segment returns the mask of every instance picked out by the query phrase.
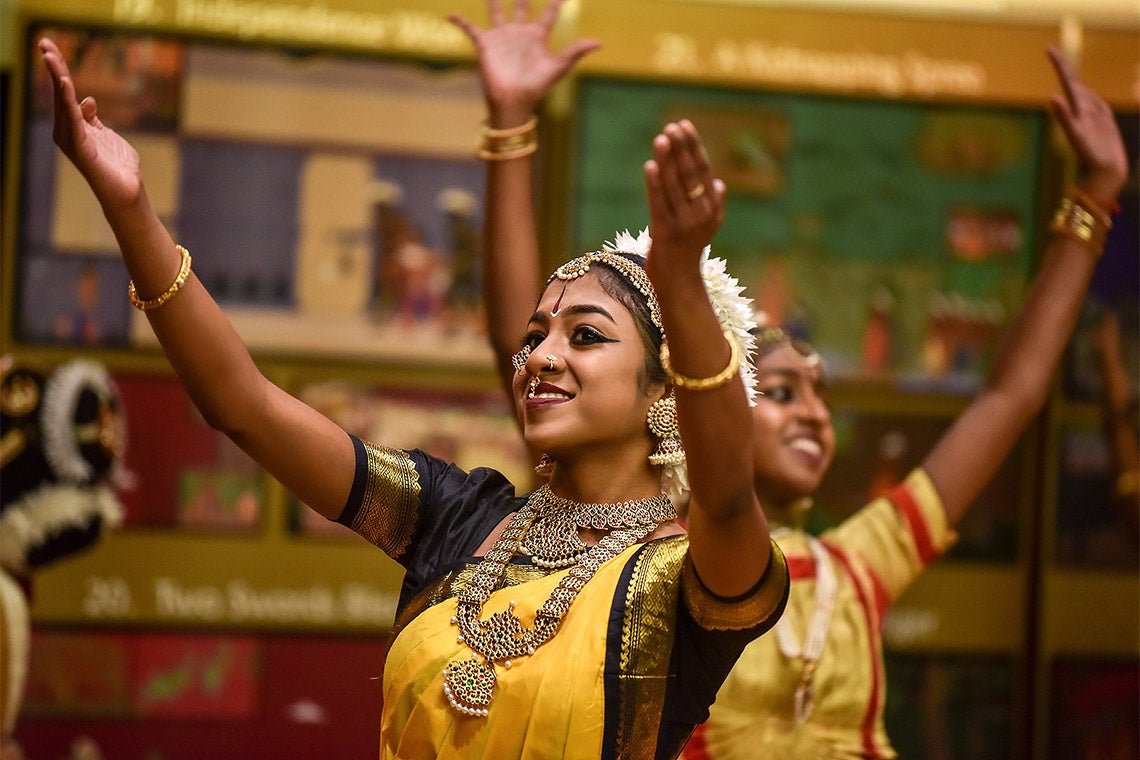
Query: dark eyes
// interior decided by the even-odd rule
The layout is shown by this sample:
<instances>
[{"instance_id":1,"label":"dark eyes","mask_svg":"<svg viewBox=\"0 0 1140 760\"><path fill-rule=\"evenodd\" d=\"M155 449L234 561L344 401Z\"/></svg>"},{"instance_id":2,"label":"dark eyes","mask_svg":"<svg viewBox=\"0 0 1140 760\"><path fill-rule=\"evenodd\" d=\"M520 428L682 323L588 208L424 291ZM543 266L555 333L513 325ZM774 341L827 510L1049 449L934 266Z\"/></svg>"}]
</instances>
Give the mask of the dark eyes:
<instances>
[{"instance_id":1,"label":"dark eyes","mask_svg":"<svg viewBox=\"0 0 1140 760\"><path fill-rule=\"evenodd\" d=\"M789 386L779 385L758 390L759 395L776 403L785 404L789 403L794 400L795 394Z\"/></svg>"},{"instance_id":2,"label":"dark eyes","mask_svg":"<svg viewBox=\"0 0 1140 760\"><path fill-rule=\"evenodd\" d=\"M798 398L797 390L791 385L775 385L770 387L757 389L758 395L771 401L783 405L795 403ZM826 388L822 386L818 386L814 388L814 395L829 409L831 407Z\"/></svg>"},{"instance_id":3,"label":"dark eyes","mask_svg":"<svg viewBox=\"0 0 1140 760\"><path fill-rule=\"evenodd\" d=\"M570 344L578 346L587 346L605 343L617 342L612 339L608 338L597 330L587 325L582 325L575 328L571 335ZM535 350L545 339L547 334L538 331L532 331L525 336L519 346L523 349Z\"/></svg>"},{"instance_id":4,"label":"dark eyes","mask_svg":"<svg viewBox=\"0 0 1140 760\"><path fill-rule=\"evenodd\" d=\"M526 349L532 351L545 339L545 334L535 331L527 334L522 340L520 344L520 349Z\"/></svg>"},{"instance_id":5,"label":"dark eyes","mask_svg":"<svg viewBox=\"0 0 1140 760\"><path fill-rule=\"evenodd\" d=\"M583 325L575 329L571 337L571 341L572 345L592 345L602 343L614 342L591 327Z\"/></svg>"}]
</instances>

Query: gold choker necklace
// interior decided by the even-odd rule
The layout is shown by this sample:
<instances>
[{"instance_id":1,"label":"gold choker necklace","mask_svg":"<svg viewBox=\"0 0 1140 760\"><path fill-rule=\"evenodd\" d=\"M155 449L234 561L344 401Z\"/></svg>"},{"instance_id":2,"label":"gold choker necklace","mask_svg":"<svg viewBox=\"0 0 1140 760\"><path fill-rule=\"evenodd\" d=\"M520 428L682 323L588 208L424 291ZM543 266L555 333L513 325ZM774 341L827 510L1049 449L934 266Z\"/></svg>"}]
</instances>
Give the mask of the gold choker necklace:
<instances>
[{"instance_id":1,"label":"gold choker necklace","mask_svg":"<svg viewBox=\"0 0 1140 760\"><path fill-rule=\"evenodd\" d=\"M500 660L504 668L511 668L513 659L531 654L554 635L574 599L602 564L643 539L659 525L676 517L675 511L665 494L649 499L610 504L581 504L555 496L546 485L533 494L505 528L494 546L487 552L470 581L458 596L456 614L450 621L460 629L459 641L474 650L470 659L451 661L443 671L445 694L453 708L466 715L486 716L497 680L494 664ZM526 554L531 543L539 544L545 551L572 545L563 532L565 525L574 525L573 538L580 543L577 533L578 520L587 517L594 521L582 526L613 529L597 545L574 552L567 565L574 564L538 610L532 628L525 628L514 612L514 601L510 602L508 609L494 614L486 621L480 619L482 607L499 583L513 554ZM531 541L533 532L542 518L552 512L561 516L546 529L540 541Z\"/></svg>"},{"instance_id":2,"label":"gold choker necklace","mask_svg":"<svg viewBox=\"0 0 1140 760\"><path fill-rule=\"evenodd\" d=\"M660 494L654 498L601 504L581 503L554 495L549 486L545 485L533 493L527 504L534 504L537 515L527 531L521 547L522 553L531 555L535 565L546 568L563 568L575 564L590 549L579 537L580 529L612 530L622 528L631 528L649 525L653 527L676 518L676 512L667 496Z\"/></svg>"}]
</instances>

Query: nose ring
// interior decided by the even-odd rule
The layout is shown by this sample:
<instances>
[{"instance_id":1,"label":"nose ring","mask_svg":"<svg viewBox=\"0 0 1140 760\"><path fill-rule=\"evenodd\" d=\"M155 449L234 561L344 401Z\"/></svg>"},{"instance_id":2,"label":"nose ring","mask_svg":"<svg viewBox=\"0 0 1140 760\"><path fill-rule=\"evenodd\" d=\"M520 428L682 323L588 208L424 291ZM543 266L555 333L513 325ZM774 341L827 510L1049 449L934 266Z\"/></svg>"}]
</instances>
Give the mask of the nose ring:
<instances>
[{"instance_id":1,"label":"nose ring","mask_svg":"<svg viewBox=\"0 0 1140 760\"><path fill-rule=\"evenodd\" d=\"M545 356L548 363L549 370L555 370L555 364L557 360L556 356L552 354Z\"/></svg>"}]
</instances>

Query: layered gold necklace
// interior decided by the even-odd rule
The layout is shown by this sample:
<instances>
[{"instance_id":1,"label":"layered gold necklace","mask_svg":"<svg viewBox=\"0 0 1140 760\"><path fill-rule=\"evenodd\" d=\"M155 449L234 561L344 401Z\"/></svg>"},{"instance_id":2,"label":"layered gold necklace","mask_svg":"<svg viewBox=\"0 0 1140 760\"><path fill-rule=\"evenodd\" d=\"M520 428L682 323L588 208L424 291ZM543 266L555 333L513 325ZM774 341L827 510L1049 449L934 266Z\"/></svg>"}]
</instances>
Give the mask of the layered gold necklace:
<instances>
[{"instance_id":1,"label":"layered gold necklace","mask_svg":"<svg viewBox=\"0 0 1140 760\"><path fill-rule=\"evenodd\" d=\"M533 493L522 509L515 514L457 599L457 611L451 622L460 629L459 641L473 650L470 659L451 661L444 670L444 692L453 708L466 715L486 716L497 680L494 664L500 661L504 668L511 668L514 659L533 653L554 635L576 596L603 564L643 539L663 523L677 516L667 496L609 504L584 504L558 497L545 485ZM527 629L514 612L515 601L486 620L479 619L484 604L499 584L512 556L530 554L536 565L549 568L572 566L536 613L534 624ZM611 531L592 548L583 543L577 532L584 527Z\"/></svg>"}]
</instances>

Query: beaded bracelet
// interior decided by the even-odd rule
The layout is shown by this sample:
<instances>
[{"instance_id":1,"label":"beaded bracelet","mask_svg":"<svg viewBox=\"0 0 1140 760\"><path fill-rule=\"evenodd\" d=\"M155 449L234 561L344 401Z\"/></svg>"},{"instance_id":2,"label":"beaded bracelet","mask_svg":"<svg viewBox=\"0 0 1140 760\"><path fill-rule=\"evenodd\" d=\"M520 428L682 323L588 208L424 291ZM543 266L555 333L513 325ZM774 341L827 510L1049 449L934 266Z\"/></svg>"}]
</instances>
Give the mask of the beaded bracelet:
<instances>
[{"instance_id":1,"label":"beaded bracelet","mask_svg":"<svg viewBox=\"0 0 1140 760\"><path fill-rule=\"evenodd\" d=\"M188 250L180 245L176 245L176 250L180 253L182 258L179 272L170 286L161 295L149 300L140 300L133 279L128 283L128 295L132 305L142 311L146 311L155 309L162 305L179 292L188 279L191 269L191 256Z\"/></svg>"},{"instance_id":2,"label":"beaded bracelet","mask_svg":"<svg viewBox=\"0 0 1140 760\"><path fill-rule=\"evenodd\" d=\"M528 121L521 125L512 128L496 129L484 126L482 130L482 143L477 156L483 160L502 161L527 156L537 151L537 117L532 116Z\"/></svg>"},{"instance_id":3,"label":"beaded bracelet","mask_svg":"<svg viewBox=\"0 0 1140 760\"><path fill-rule=\"evenodd\" d=\"M694 391L704 391L718 388L726 384L739 371L741 356L741 352L739 344L732 332L726 329L723 333L730 349L730 356L727 366L720 372L713 376L702 378L690 378L679 373L671 366L669 349L667 343L662 343L660 350L660 360L664 371L676 387Z\"/></svg>"}]
</instances>

